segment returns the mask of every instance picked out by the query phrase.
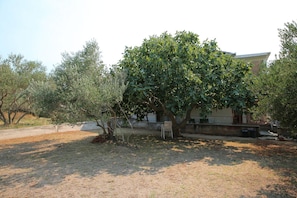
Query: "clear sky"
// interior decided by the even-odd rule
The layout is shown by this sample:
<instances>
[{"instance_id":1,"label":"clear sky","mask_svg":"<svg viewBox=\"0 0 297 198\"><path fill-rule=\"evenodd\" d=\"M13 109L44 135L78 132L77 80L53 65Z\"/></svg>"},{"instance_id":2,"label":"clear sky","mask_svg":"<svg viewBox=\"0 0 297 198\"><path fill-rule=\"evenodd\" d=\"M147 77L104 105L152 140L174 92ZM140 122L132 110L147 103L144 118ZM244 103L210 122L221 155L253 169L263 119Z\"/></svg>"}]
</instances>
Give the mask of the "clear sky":
<instances>
[{"instance_id":1,"label":"clear sky","mask_svg":"<svg viewBox=\"0 0 297 198\"><path fill-rule=\"evenodd\" d=\"M283 28L285 22L297 21L297 0L183 0L0 0L0 56L5 59L10 53L21 54L28 60L34 60L41 61L50 71L61 62L61 53L80 51L87 40L96 39L102 52L103 62L107 65L116 64L121 58L126 46L140 46L144 38L154 35L159 35L166 31L173 34L177 31L191 31L199 35L201 40L210 39L215 39L222 50L236 53L238 55L265 52L271 52L270 61L279 51L279 45L278 28Z\"/></svg>"}]
</instances>

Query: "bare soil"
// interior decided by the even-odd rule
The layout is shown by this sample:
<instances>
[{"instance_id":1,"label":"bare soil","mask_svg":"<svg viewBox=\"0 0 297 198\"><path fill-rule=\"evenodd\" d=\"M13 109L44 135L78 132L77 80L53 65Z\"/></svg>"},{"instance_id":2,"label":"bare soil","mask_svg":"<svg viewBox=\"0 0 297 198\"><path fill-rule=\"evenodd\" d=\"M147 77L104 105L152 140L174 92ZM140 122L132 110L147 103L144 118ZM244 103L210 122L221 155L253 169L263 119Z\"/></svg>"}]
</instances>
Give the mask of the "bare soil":
<instances>
[{"instance_id":1,"label":"bare soil","mask_svg":"<svg viewBox=\"0 0 297 198\"><path fill-rule=\"evenodd\" d=\"M159 136L141 132L132 134L129 138L129 144L108 142L100 144L90 143L98 133L79 131L47 134L37 136L0 140L0 197L121 197L254 197L297 197L297 144L293 142L270 141L251 139L242 140L187 138L181 138L173 140L161 140Z\"/></svg>"}]
</instances>

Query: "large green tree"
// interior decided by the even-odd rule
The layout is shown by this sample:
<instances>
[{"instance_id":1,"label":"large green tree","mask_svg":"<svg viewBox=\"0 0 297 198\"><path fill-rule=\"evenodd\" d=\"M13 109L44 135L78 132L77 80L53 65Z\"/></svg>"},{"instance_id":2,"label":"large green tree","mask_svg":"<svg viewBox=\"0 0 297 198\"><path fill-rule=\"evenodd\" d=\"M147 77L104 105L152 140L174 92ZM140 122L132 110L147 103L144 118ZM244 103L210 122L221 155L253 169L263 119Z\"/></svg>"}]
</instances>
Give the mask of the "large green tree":
<instances>
[{"instance_id":1,"label":"large green tree","mask_svg":"<svg viewBox=\"0 0 297 198\"><path fill-rule=\"evenodd\" d=\"M52 119L56 122L70 122L72 123L91 120L91 119L96 120L99 126L105 131L105 125L107 120L116 115L112 108L122 100L123 94L126 88L125 81L125 74L115 67L110 68L106 68L101 59L101 52L99 51L99 47L96 41L93 40L86 43L83 50L73 53L64 53L62 62L55 69L51 75L51 80L46 83L40 84L35 83L31 84L31 92L35 101L35 110L41 112L47 112Z\"/></svg>"},{"instance_id":2,"label":"large green tree","mask_svg":"<svg viewBox=\"0 0 297 198\"><path fill-rule=\"evenodd\" d=\"M173 127L175 136L179 135L179 131L187 122L190 118L191 112L194 108L200 108L205 116L213 109L217 108L230 107L241 112L253 103L253 97L247 87L247 77L250 71L250 65L235 59L230 55L221 51L214 40L207 40L201 43L198 36L194 33L182 31L184 32L177 32L174 36L165 32L159 36L154 36L144 40L141 46L126 48L123 59L120 61L120 65L127 73L128 88L125 93L125 103L133 112L140 113L142 108L146 108L147 111L161 112L173 122Z\"/></svg>"},{"instance_id":3,"label":"large green tree","mask_svg":"<svg viewBox=\"0 0 297 198\"><path fill-rule=\"evenodd\" d=\"M281 50L278 58L265 68L263 68L260 74L256 79L254 88L256 93L258 93L259 101L258 105L255 112L258 115L264 115L268 113L271 117L271 119L280 121L282 126L287 127L291 130L297 132L297 85L296 81L297 77L297 23L293 21L290 23L286 23L284 29L279 29L279 35L281 43Z\"/></svg>"},{"instance_id":4,"label":"large green tree","mask_svg":"<svg viewBox=\"0 0 297 198\"><path fill-rule=\"evenodd\" d=\"M32 101L29 94L27 89L31 81L39 82L45 80L47 76L45 67L39 62L33 61L29 61L25 60L23 56L19 55L12 54L6 59L0 60L0 119L5 125L14 124L18 124L19 122L26 114L31 113L32 109Z\"/></svg>"}]
</instances>

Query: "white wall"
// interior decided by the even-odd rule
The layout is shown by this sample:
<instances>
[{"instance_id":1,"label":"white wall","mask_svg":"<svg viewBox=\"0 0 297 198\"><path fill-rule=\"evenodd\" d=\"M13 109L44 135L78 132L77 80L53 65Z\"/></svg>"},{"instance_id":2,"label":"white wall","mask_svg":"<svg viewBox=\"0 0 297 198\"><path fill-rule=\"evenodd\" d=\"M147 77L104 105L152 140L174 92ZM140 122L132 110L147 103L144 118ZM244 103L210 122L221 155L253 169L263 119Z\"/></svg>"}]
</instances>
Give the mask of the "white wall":
<instances>
[{"instance_id":1,"label":"white wall","mask_svg":"<svg viewBox=\"0 0 297 198\"><path fill-rule=\"evenodd\" d=\"M209 123L220 124L232 124L233 122L233 118L232 109L228 108L228 109L215 110L214 109L212 113L208 115ZM191 114L191 118L196 120L194 121L197 123L201 122L200 121L200 113L201 111L197 109L194 109Z\"/></svg>"},{"instance_id":2,"label":"white wall","mask_svg":"<svg viewBox=\"0 0 297 198\"><path fill-rule=\"evenodd\" d=\"M218 124L232 124L233 122L233 118L232 109L230 108L224 108L226 109L216 110L212 110L214 111L210 114L208 116L209 123ZM200 110L198 109L194 109L191 114L191 118L196 120L194 121L197 123L201 122L200 121ZM149 113L148 115L148 119L149 123L153 123L157 122L157 117L155 113ZM242 118L243 123L247 123L247 116L245 115L243 115L243 120ZM136 119L136 116L135 117Z\"/></svg>"},{"instance_id":3,"label":"white wall","mask_svg":"<svg viewBox=\"0 0 297 198\"><path fill-rule=\"evenodd\" d=\"M147 118L148 118L148 122L155 123L153 122L157 122L157 115L154 113L148 113ZM133 119L137 119L137 115L132 115L131 118ZM142 120L146 121L146 117Z\"/></svg>"},{"instance_id":4,"label":"white wall","mask_svg":"<svg viewBox=\"0 0 297 198\"><path fill-rule=\"evenodd\" d=\"M148 116L148 121L151 122L157 122L157 117L155 113L149 113Z\"/></svg>"}]
</instances>

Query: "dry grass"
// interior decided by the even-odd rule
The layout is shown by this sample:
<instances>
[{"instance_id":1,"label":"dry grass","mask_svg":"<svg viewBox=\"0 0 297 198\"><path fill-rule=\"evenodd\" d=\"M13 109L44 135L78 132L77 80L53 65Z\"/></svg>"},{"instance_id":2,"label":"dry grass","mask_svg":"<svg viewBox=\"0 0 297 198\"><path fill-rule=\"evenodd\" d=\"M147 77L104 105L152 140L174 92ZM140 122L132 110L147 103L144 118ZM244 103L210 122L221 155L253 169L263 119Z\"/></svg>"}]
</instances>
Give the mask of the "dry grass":
<instances>
[{"instance_id":1,"label":"dry grass","mask_svg":"<svg viewBox=\"0 0 297 198\"><path fill-rule=\"evenodd\" d=\"M99 144L90 143L97 133L75 132L58 133L32 137L7 140L0 141L0 197L297 197L297 143L253 140L242 141L210 140L184 138L163 141L158 136L148 135L141 133L130 135L130 145L109 143Z\"/></svg>"},{"instance_id":2,"label":"dry grass","mask_svg":"<svg viewBox=\"0 0 297 198\"><path fill-rule=\"evenodd\" d=\"M0 131L1 129L18 128L29 127L38 126L47 125L51 124L51 122L50 118L36 117L30 114L28 114L18 123L20 124L13 124L9 126L5 126L3 125L3 121L0 120ZM17 114L17 119L18 117L22 114Z\"/></svg>"}]
</instances>

